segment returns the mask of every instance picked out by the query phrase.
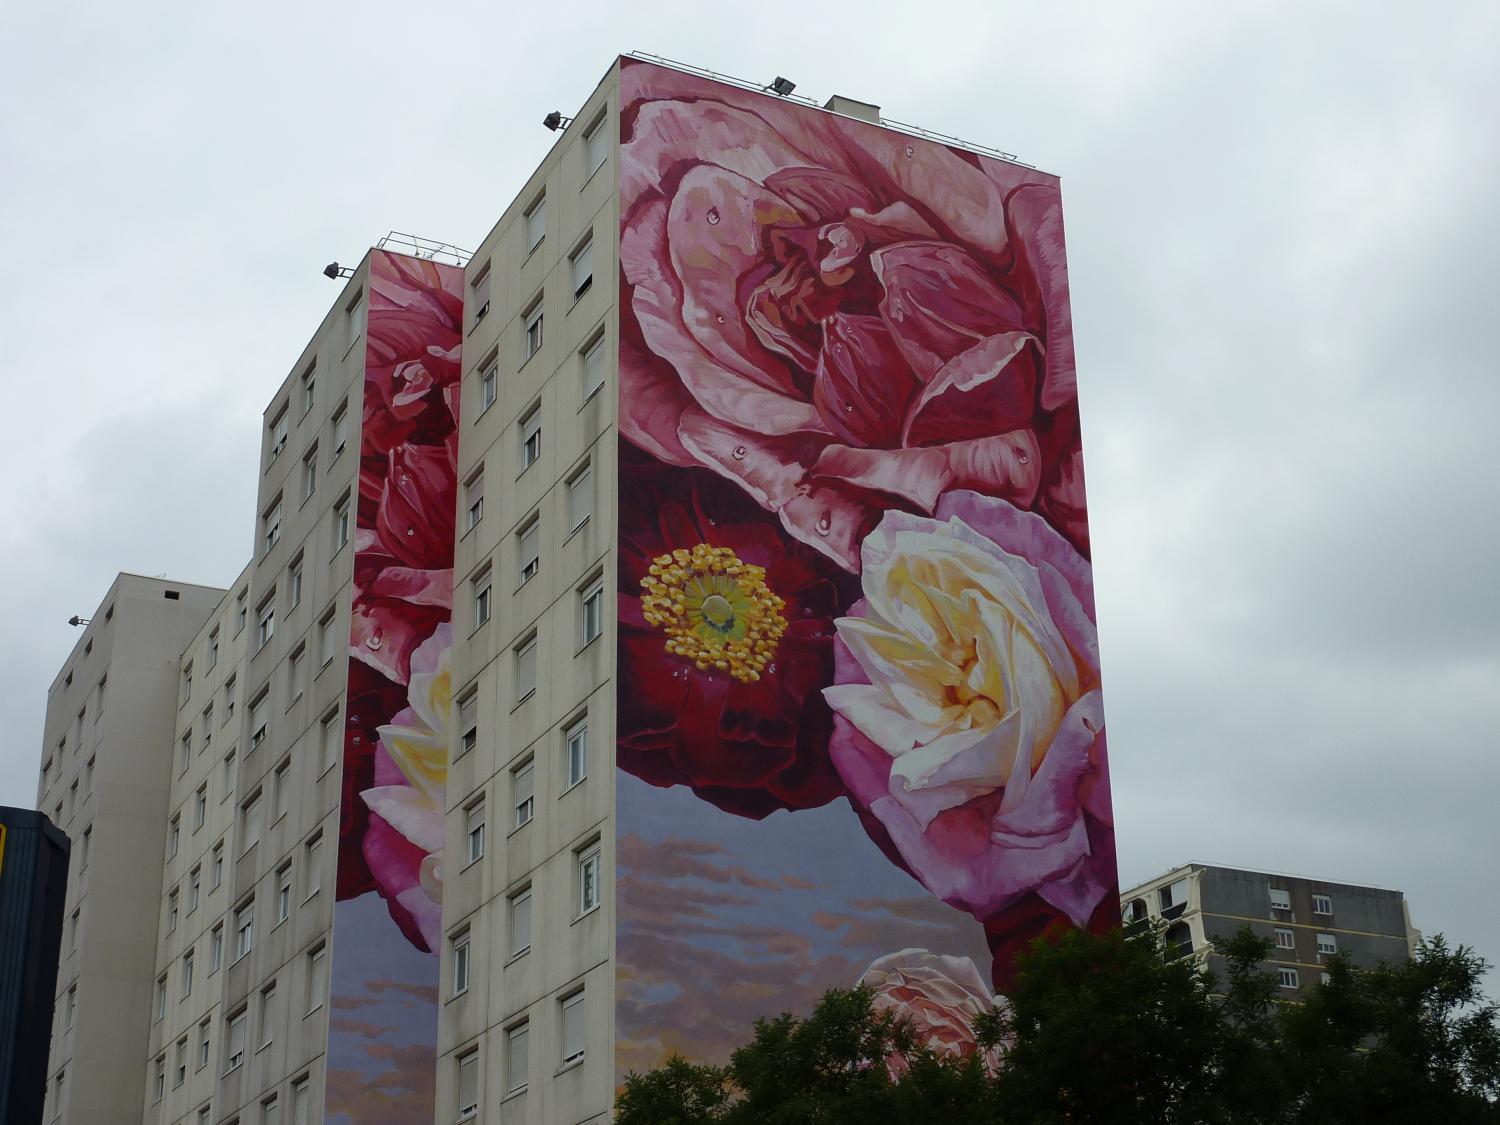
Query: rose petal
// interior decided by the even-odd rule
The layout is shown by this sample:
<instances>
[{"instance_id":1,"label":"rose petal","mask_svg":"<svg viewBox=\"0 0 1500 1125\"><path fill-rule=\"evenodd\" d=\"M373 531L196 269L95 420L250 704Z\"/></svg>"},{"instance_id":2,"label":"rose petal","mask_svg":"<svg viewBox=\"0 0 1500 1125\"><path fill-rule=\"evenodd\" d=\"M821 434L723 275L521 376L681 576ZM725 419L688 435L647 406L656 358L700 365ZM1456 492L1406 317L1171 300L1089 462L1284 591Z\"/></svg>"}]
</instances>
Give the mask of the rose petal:
<instances>
[{"instance_id":1,"label":"rose petal","mask_svg":"<svg viewBox=\"0 0 1500 1125\"><path fill-rule=\"evenodd\" d=\"M1060 194L1056 183L1034 183L1017 188L1007 198L1007 225L1020 262L1018 270L1024 266L1037 293L1046 324L1045 369L1040 400L1043 410L1055 410L1076 398L1076 374Z\"/></svg>"},{"instance_id":2,"label":"rose petal","mask_svg":"<svg viewBox=\"0 0 1500 1125\"><path fill-rule=\"evenodd\" d=\"M1018 331L987 337L950 360L938 370L911 407L900 439L903 445L937 445L1009 432L1026 426L1034 411L1036 372L1035 339L1027 333Z\"/></svg>"},{"instance_id":3,"label":"rose petal","mask_svg":"<svg viewBox=\"0 0 1500 1125\"><path fill-rule=\"evenodd\" d=\"M918 387L889 332L880 318L840 313L824 323L824 345L820 354L813 400L829 430L848 444L877 448L897 445L901 439L902 419Z\"/></svg>"}]
</instances>

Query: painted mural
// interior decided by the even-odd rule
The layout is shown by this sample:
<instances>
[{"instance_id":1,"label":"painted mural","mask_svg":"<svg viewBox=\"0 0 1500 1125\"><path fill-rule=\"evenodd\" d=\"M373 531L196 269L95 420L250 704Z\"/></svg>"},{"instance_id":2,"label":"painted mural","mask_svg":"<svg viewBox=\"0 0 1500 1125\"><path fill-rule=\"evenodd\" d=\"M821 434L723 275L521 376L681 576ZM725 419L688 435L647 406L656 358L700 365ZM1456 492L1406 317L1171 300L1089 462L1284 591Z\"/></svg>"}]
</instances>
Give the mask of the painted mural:
<instances>
[{"instance_id":1,"label":"painted mural","mask_svg":"<svg viewBox=\"0 0 1500 1125\"><path fill-rule=\"evenodd\" d=\"M356 512L352 534L355 548L337 879L330 981L330 1023L324 1119L331 1125L380 1125L433 1119L448 723L451 700L450 661L463 274L458 268L377 250L371 252Z\"/></svg>"},{"instance_id":2,"label":"painted mural","mask_svg":"<svg viewBox=\"0 0 1500 1125\"><path fill-rule=\"evenodd\" d=\"M620 493L616 1073L658 1066L670 1053L722 1062L760 1015L807 1010L826 988L868 983L881 1006L910 1016L939 1050L975 1051L971 1022L1007 986L1015 954L1034 937L1072 926L1102 929L1118 921L1115 863L1059 188L1045 173L643 62L624 60L621 75Z\"/></svg>"}]
</instances>

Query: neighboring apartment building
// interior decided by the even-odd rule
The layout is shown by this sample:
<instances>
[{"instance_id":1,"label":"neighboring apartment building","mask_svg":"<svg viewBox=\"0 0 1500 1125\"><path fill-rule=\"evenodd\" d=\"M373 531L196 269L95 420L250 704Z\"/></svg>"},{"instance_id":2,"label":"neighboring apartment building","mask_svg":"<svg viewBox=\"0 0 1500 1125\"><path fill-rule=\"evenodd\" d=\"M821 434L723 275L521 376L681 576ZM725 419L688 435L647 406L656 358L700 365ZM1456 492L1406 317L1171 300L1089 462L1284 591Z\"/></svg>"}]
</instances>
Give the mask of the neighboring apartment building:
<instances>
[{"instance_id":1,"label":"neighboring apartment building","mask_svg":"<svg viewBox=\"0 0 1500 1125\"><path fill-rule=\"evenodd\" d=\"M1184 955L1205 955L1209 967L1222 981L1225 961L1215 952L1215 944L1233 935L1244 925L1275 944L1266 966L1276 974L1282 996L1294 997L1317 985L1326 977L1325 960L1335 954L1346 954L1357 967L1372 967L1381 962L1401 962L1410 956L1420 935L1411 925L1406 899L1400 891L1295 876L1188 863L1122 892L1121 905L1125 922L1150 921L1164 923L1166 940Z\"/></svg>"},{"instance_id":2,"label":"neighboring apartment building","mask_svg":"<svg viewBox=\"0 0 1500 1125\"><path fill-rule=\"evenodd\" d=\"M607 1121L620 1074L677 1050L717 1058L759 1015L918 956L987 989L1037 918L1107 927L1117 910L1108 801L1056 179L993 154L884 124L876 107L835 97L827 107L654 61L614 63L546 157L473 254L371 250L345 285L265 409L252 561L227 592L122 577L61 673L49 707L40 803L75 837L75 857L100 854L81 829L112 807L106 888L80 857L70 895L131 954L100 942L65 957L58 1005L109 1043L81 1051L82 1023L54 1033L52 1117L67 1122L244 1125L428 1121L590 1125ZM938 844L881 825L889 809L830 764L835 621L859 599L858 543L882 516L926 520L922 534L946 535L943 488L959 489L980 551L1066 574L1066 588L988 609L965 629L1024 615L1059 683L1044 705L1067 707L1068 781L1035 788L1060 806L1004 829L1028 857L1015 875L983 830L970 844L989 859L940 902L948 844L995 812L993 770ZM63 733L98 680L110 630L152 650L153 676L110 682L111 708L136 725L100 747L99 767L138 781L99 794L81 819L69 792L85 755ZM996 673L965 697L977 733L998 717ZM737 349L761 364L774 348L793 373L747 372ZM677 411L678 436L650 437L654 417ZM758 288L737 295L717 283L736 269ZM962 290L967 303L930 321L945 292ZM171 592L150 619L124 609ZM105 1066L76 1083L79 1056Z\"/></svg>"}]
</instances>

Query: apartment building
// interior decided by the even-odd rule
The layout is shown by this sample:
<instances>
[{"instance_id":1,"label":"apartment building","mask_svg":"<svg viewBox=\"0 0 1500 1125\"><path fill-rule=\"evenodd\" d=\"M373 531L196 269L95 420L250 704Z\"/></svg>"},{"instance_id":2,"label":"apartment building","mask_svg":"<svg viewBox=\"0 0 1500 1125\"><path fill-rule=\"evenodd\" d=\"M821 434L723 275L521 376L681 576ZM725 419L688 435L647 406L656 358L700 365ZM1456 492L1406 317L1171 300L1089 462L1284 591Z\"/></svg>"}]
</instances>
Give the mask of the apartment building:
<instances>
[{"instance_id":1,"label":"apartment building","mask_svg":"<svg viewBox=\"0 0 1500 1125\"><path fill-rule=\"evenodd\" d=\"M68 798L83 752L65 730L106 668L98 653L130 601L156 611L139 626L156 672L110 698L136 725L100 750L100 768L142 779L94 802L135 801L110 824L108 889L79 861L70 895L130 948L132 961L103 940L65 958L59 1011L79 1013L53 1033L51 1117L68 1122L243 1125L428 1121L591 1125L607 1121L620 1074L677 1052L717 1060L761 1016L914 960L960 974L982 1001L1038 912L1099 929L1115 919L1114 864L1091 601L1056 179L997 153L887 122L867 102L796 99L784 78L764 88L655 59L617 59L574 116L548 115L558 141L472 253L421 240L377 245L355 268L328 267L343 287L270 398L262 421L253 560L223 592L122 577L53 688L40 796L86 855L102 821ZM884 819L891 803L862 788L880 769L836 769L833 751L873 752L833 716L836 619L860 611L860 539L893 518L935 538L953 526L958 503L982 552L1066 574L1071 608L995 608L972 629L1016 611L1048 638L1077 754L1044 841L1007 827L1027 858L1015 875L1000 854L951 892L951 859ZM944 840L994 814L994 793L982 793ZM973 298L941 323L924 319L955 285ZM107 1045L79 1047L87 1018ZM996 378L1004 393L963 399Z\"/></svg>"},{"instance_id":2,"label":"apartment building","mask_svg":"<svg viewBox=\"0 0 1500 1125\"><path fill-rule=\"evenodd\" d=\"M1335 954L1345 954L1360 968L1405 960L1413 953L1420 933L1412 927L1406 898L1400 891L1305 877L1189 863L1121 892L1122 914L1126 922L1158 922L1165 925L1166 940L1184 955L1200 955L1222 980L1225 962L1215 951L1215 944L1235 934L1243 925L1275 944L1266 968L1276 974L1280 994L1293 999L1326 979L1325 960Z\"/></svg>"}]
</instances>

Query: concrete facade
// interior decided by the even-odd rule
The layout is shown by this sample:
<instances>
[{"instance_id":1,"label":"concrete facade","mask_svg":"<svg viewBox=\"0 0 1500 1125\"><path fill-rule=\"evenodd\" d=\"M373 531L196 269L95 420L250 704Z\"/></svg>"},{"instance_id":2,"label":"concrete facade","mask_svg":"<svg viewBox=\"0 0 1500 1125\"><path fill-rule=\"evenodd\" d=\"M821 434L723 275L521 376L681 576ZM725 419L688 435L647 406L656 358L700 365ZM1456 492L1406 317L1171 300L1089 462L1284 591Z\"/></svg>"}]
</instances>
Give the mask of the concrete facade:
<instances>
[{"instance_id":1,"label":"concrete facade","mask_svg":"<svg viewBox=\"0 0 1500 1125\"><path fill-rule=\"evenodd\" d=\"M1281 996L1292 999L1321 983L1326 959L1336 953L1346 954L1360 968L1409 958L1420 935L1411 924L1405 896L1399 891L1305 877L1188 863L1122 892L1122 915L1127 923L1147 921L1165 925L1167 940L1185 955L1199 955L1221 980L1226 966L1214 947L1244 926L1275 943L1265 966L1277 975Z\"/></svg>"}]
</instances>

